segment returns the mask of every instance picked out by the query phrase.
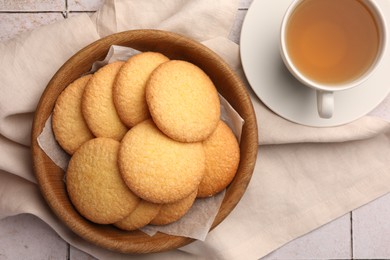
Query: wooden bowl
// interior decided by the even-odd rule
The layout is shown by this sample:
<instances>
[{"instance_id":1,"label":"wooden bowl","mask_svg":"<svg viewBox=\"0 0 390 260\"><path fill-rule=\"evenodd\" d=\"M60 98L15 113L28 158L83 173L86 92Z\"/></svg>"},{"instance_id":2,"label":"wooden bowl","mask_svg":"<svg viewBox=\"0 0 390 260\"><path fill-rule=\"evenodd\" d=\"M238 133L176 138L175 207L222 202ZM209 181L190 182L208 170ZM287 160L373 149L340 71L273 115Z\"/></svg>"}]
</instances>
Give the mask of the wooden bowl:
<instances>
[{"instance_id":1,"label":"wooden bowl","mask_svg":"<svg viewBox=\"0 0 390 260\"><path fill-rule=\"evenodd\" d=\"M63 179L64 172L54 164L38 145L37 138L42 131L46 121L52 112L57 98L65 87L83 74L89 71L92 63L105 57L111 45L119 45L131 47L143 51L153 51L160 52L172 59L179 59L189 61L203 69L210 77L219 91L245 120L240 147L241 151L241 160L236 176L227 189L223 202L211 228L214 228L224 220L237 204L244 193L252 175L256 160L258 145L256 119L250 98L244 85L232 70L222 59L209 49L199 43L185 37L173 33L154 30L134 30L111 35L95 42L82 49L67 61L52 78L44 92L37 107L32 129L32 151L34 171L43 196L55 214L73 231L86 240L104 248L123 253L145 253L165 251L183 246L193 241L193 239L159 233L151 237L140 231L122 231L110 225L101 225L95 224L85 219L76 211L68 197Z\"/></svg>"}]
</instances>

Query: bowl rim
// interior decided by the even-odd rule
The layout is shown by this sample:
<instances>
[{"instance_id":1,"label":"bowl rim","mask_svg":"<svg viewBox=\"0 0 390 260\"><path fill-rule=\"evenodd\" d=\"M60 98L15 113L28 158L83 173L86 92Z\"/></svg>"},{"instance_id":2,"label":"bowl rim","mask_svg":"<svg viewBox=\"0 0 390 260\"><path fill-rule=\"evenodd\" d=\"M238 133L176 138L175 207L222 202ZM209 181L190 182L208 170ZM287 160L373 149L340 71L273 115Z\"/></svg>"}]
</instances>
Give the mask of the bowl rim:
<instances>
[{"instance_id":1,"label":"bowl rim","mask_svg":"<svg viewBox=\"0 0 390 260\"><path fill-rule=\"evenodd\" d=\"M51 209L62 222L75 233L89 242L104 248L122 253L130 253L134 254L160 252L177 248L192 243L194 239L158 233L151 237L138 230L131 234L138 238L146 237L134 243L128 234L121 231L112 231L108 228L103 227L97 231L77 218L77 212L69 212L70 208L61 201L50 183L50 178L55 175L65 174L53 163L47 162L48 157L39 146L37 139L41 132L54 107L55 100L65 87L59 88L64 82L61 76L72 70L71 66L75 62L81 66L87 67L91 65L88 61L88 53L99 53L98 49L103 48L105 55L111 45L121 45L131 47L131 41L135 38L139 40L143 37L148 37L156 40L165 39L199 51L201 55L205 55L212 62L218 65L218 70L223 70L228 74L225 80L234 85L239 102L246 106L245 115L241 115L245 120L242 136L246 135L240 146L245 145L246 149L245 158L247 163L243 164L241 158L238 172L242 173L240 178L235 178L227 189L220 209L209 232L221 223L235 207L243 195L250 181L256 162L258 147L258 137L256 117L248 91L244 84L241 80L223 59L207 47L196 41L176 33L151 29L143 29L139 30L131 30L113 34L100 39L83 48L66 61L54 75L43 92L36 109L32 126L31 145L34 172L42 195ZM105 232L109 232L110 238L104 236ZM239 184L240 189L230 188ZM54 101L49 98L54 95Z\"/></svg>"}]
</instances>

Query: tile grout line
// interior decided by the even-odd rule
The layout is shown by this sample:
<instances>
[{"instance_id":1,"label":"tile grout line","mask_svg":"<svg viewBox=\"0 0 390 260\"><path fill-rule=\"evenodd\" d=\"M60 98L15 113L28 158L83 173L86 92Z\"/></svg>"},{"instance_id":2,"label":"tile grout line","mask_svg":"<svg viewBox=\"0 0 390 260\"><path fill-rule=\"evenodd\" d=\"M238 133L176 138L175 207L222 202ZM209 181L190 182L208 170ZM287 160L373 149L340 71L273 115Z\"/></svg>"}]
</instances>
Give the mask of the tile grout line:
<instances>
[{"instance_id":1,"label":"tile grout line","mask_svg":"<svg viewBox=\"0 0 390 260\"><path fill-rule=\"evenodd\" d=\"M96 10L76 11L78 10L72 11L67 10L61 11L46 11L48 10L40 11L20 10L6 11L8 10L0 10L0 14L31 14L48 13L54 13L63 14L65 18L65 13L69 14L70 13L92 13L96 12Z\"/></svg>"},{"instance_id":2,"label":"tile grout line","mask_svg":"<svg viewBox=\"0 0 390 260\"><path fill-rule=\"evenodd\" d=\"M351 259L354 259L353 243L353 211L351 211L350 214L350 226L351 224L350 228L351 244Z\"/></svg>"},{"instance_id":3,"label":"tile grout line","mask_svg":"<svg viewBox=\"0 0 390 260\"><path fill-rule=\"evenodd\" d=\"M77 11L68 11L68 13L94 13L98 10L91 10L83 11L79 11L75 10Z\"/></svg>"},{"instance_id":4,"label":"tile grout line","mask_svg":"<svg viewBox=\"0 0 390 260\"><path fill-rule=\"evenodd\" d=\"M9 14L16 14L23 13L21 14L25 13L23 14L32 13L64 13L64 11L56 11L40 10L41 11L33 10L0 10L0 13Z\"/></svg>"},{"instance_id":5,"label":"tile grout line","mask_svg":"<svg viewBox=\"0 0 390 260\"><path fill-rule=\"evenodd\" d=\"M67 243L67 249L66 256L66 260L70 260L70 245L71 244Z\"/></svg>"},{"instance_id":6,"label":"tile grout line","mask_svg":"<svg viewBox=\"0 0 390 260\"><path fill-rule=\"evenodd\" d=\"M64 18L67 19L68 17L69 12L68 9L68 0L65 0L65 7Z\"/></svg>"}]
</instances>

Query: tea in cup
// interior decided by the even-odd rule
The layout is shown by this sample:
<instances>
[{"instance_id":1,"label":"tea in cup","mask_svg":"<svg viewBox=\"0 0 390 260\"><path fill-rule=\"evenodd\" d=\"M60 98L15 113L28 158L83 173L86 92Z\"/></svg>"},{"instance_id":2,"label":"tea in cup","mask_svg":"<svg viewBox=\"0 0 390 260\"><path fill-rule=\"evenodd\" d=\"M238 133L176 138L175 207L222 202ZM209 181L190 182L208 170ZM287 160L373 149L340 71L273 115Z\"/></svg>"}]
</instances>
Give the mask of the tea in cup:
<instances>
[{"instance_id":1,"label":"tea in cup","mask_svg":"<svg viewBox=\"0 0 390 260\"><path fill-rule=\"evenodd\" d=\"M334 92L351 88L358 86L370 76L378 65L383 55L386 43L386 31L384 17L374 0L294 0L287 10L283 19L281 29L281 56L289 71L303 84L316 90L319 117L326 118L332 117L334 110Z\"/></svg>"}]
</instances>

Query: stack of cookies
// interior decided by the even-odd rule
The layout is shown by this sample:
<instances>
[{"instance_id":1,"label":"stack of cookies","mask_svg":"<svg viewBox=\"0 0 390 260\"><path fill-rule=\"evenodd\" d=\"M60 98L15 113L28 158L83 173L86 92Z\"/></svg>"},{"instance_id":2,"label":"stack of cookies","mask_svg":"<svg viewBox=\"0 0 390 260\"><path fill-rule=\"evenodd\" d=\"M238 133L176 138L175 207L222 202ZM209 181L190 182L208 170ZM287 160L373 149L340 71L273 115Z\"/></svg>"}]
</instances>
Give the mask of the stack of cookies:
<instances>
[{"instance_id":1,"label":"stack of cookies","mask_svg":"<svg viewBox=\"0 0 390 260\"><path fill-rule=\"evenodd\" d=\"M171 60L162 54L154 52L145 52L133 56L125 62L115 62L105 65L93 74L81 77L68 86L57 99L53 114L52 126L56 139L60 145L71 157L66 174L66 185L70 200L79 213L89 220L99 224L112 224L123 230L135 230L148 224L157 225L165 225L176 221L186 214L196 199L210 197L224 190L234 177L240 160L239 144L231 130L220 118L220 104L217 91L211 79L198 67L188 62L179 60Z\"/></svg>"}]
</instances>

